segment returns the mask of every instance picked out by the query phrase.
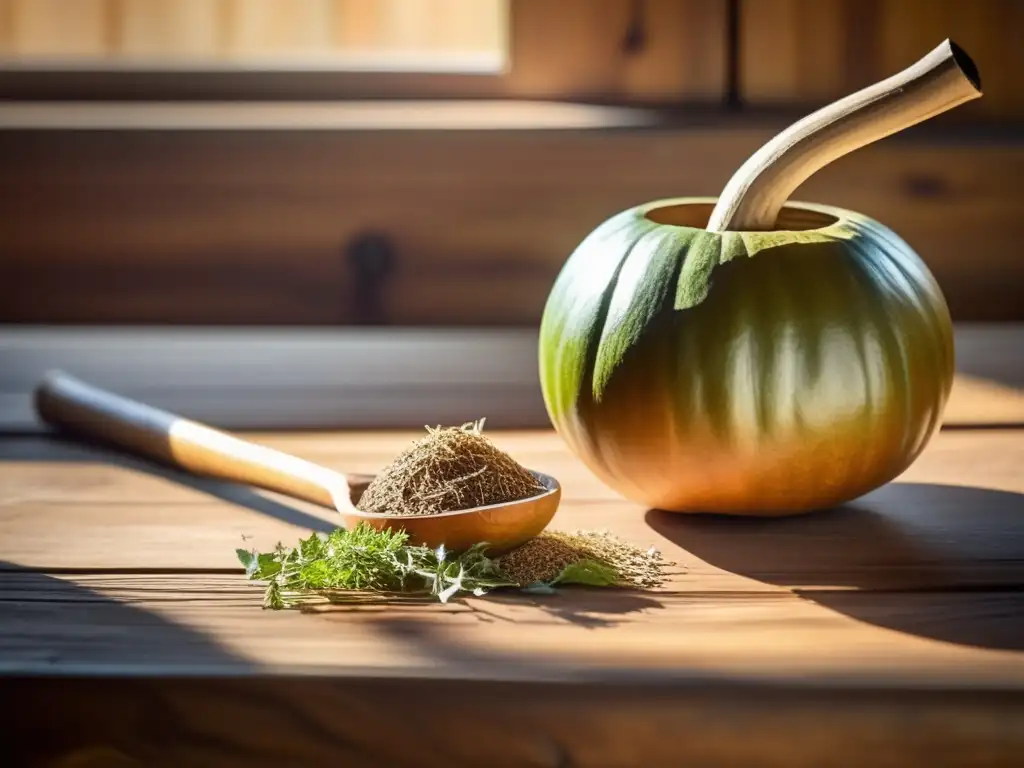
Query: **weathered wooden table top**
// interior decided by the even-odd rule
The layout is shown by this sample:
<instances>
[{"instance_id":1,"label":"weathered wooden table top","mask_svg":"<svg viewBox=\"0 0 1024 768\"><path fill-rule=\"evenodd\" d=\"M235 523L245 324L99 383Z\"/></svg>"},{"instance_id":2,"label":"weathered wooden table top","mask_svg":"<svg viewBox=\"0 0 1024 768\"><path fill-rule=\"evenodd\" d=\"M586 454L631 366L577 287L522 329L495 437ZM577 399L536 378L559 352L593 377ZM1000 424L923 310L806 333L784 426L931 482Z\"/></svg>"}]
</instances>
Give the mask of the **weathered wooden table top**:
<instances>
[{"instance_id":1,"label":"weathered wooden table top","mask_svg":"<svg viewBox=\"0 0 1024 768\"><path fill-rule=\"evenodd\" d=\"M624 501L595 480L551 432L496 432L490 436L525 465L561 478L565 497L553 527L608 528L637 544L657 546L674 564L669 584L649 593L572 589L553 596L495 595L447 604L323 608L313 612L262 610L260 586L245 581L235 547L268 548L334 524L330 511L231 485L192 478L117 454L36 434L0 436L0 664L3 698L14 705L2 729L17 764L75 754L82 765L313 765L327 758L339 765L683 765L722 762L740 765L1022 765L1024 757L1024 394L1012 387L960 377L941 432L899 480L841 509L777 521L674 516ZM374 472L389 462L416 433L252 434L264 443L346 471Z\"/></svg>"}]
</instances>

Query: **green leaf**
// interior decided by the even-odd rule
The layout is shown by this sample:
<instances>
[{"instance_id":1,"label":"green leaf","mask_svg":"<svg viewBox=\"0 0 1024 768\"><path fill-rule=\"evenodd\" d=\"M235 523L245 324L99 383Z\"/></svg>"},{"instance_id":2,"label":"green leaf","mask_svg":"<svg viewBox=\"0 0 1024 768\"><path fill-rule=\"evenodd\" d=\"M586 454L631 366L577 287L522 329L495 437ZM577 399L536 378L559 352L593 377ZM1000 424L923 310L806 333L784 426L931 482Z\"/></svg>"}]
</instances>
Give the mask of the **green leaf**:
<instances>
[{"instance_id":1,"label":"green leaf","mask_svg":"<svg viewBox=\"0 0 1024 768\"><path fill-rule=\"evenodd\" d=\"M256 565L249 578L256 580L263 580L271 578L281 571L282 564L278 556L274 553L262 553L256 556Z\"/></svg>"},{"instance_id":2,"label":"green leaf","mask_svg":"<svg viewBox=\"0 0 1024 768\"><path fill-rule=\"evenodd\" d=\"M250 568L257 562L257 555L255 551L250 552L250 551L239 548L235 550L238 559L249 574Z\"/></svg>"},{"instance_id":3,"label":"green leaf","mask_svg":"<svg viewBox=\"0 0 1024 768\"><path fill-rule=\"evenodd\" d=\"M236 555L245 569L246 577L252 580L265 580L277 574L281 568L278 555L274 553L257 554L257 552L240 549L236 549Z\"/></svg>"},{"instance_id":4,"label":"green leaf","mask_svg":"<svg viewBox=\"0 0 1024 768\"><path fill-rule=\"evenodd\" d=\"M318 535L314 534L305 540L300 540L299 547L301 558L305 560L310 560L323 556L325 549L325 543Z\"/></svg>"},{"instance_id":5,"label":"green leaf","mask_svg":"<svg viewBox=\"0 0 1024 768\"><path fill-rule=\"evenodd\" d=\"M565 567L561 572L551 583L555 584L559 583L566 584L571 583L594 586L615 586L619 580L618 572L610 566L594 560L582 560Z\"/></svg>"},{"instance_id":6,"label":"green leaf","mask_svg":"<svg viewBox=\"0 0 1024 768\"><path fill-rule=\"evenodd\" d=\"M363 522L351 530L337 529L328 534L315 534L300 540L294 549L279 544L272 552L260 554L236 551L251 578L269 581L265 598L266 607L277 608L299 604L309 596L338 600L338 593L349 592L429 594L445 603L461 593L483 594L489 589L514 585L502 575L495 562L484 554L488 545L481 543L462 553L407 544L408 534L401 530L377 530Z\"/></svg>"}]
</instances>

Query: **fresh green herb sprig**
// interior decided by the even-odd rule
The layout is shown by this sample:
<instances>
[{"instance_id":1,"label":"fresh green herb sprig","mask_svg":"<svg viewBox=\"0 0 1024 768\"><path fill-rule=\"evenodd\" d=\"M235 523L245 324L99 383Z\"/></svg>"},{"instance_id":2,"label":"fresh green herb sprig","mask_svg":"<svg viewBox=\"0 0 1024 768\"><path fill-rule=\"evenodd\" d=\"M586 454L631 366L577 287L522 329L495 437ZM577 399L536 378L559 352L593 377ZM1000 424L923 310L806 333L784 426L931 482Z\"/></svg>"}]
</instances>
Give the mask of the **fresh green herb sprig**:
<instances>
[{"instance_id":1,"label":"fresh green herb sprig","mask_svg":"<svg viewBox=\"0 0 1024 768\"><path fill-rule=\"evenodd\" d=\"M249 579L268 582L265 600L266 607L283 608L302 602L304 597L317 596L336 601L345 599L345 593L394 593L430 595L445 603L460 591L480 595L496 587L512 585L499 572L494 562L483 553L487 546L484 542L456 556L441 547L435 549L407 544L408 536L404 531L376 530L364 522L351 529L337 529L329 534L315 533L292 549L279 545L273 552L260 554L254 551L235 550Z\"/></svg>"},{"instance_id":2,"label":"fresh green herb sprig","mask_svg":"<svg viewBox=\"0 0 1024 768\"><path fill-rule=\"evenodd\" d=\"M497 588L520 588L503 573L497 562L484 554L488 545L482 542L461 553L447 552L443 546L435 548L408 545L408 534L399 530L376 530L364 522L351 529L338 529L328 534L315 533L292 549L279 544L274 551L266 553L237 549L236 553L250 580L267 582L263 605L273 609L295 607L313 599L347 603L366 593L413 595L438 598L443 604L462 592L479 596ZM613 586L619 584L619 575L614 567L594 560L584 560L567 566L551 581L531 584L523 590L535 594L554 593L554 585L574 583L595 586Z\"/></svg>"}]
</instances>

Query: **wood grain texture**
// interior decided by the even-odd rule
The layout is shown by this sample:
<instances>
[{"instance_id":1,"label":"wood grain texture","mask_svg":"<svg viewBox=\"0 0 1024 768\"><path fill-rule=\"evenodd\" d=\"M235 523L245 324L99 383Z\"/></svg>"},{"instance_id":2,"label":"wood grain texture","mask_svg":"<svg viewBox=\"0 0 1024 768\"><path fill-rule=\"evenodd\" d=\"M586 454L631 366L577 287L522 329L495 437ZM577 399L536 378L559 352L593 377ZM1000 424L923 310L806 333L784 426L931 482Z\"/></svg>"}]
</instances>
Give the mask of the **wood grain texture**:
<instances>
[{"instance_id":1,"label":"wood grain texture","mask_svg":"<svg viewBox=\"0 0 1024 768\"><path fill-rule=\"evenodd\" d=\"M11 49L13 38L13 0L0 0L0 55L7 55Z\"/></svg>"},{"instance_id":2,"label":"wood grain texture","mask_svg":"<svg viewBox=\"0 0 1024 768\"><path fill-rule=\"evenodd\" d=\"M594 99L640 103L721 102L725 90L727 0L661 0L640 4L625 0L563 0L555 4L539 0L356 0L190 0L186 3L91 0L108 33L93 40L83 27L80 38L64 29L59 10L47 0L14 0L30 10L35 27L15 26L13 40L19 48L44 46L47 53L95 62L168 61L214 66L230 63L252 67L310 65L356 66L371 71L426 68L501 73L487 84L490 95L550 99ZM434 83L420 93L446 89L446 83Z\"/></svg>"},{"instance_id":3,"label":"wood grain texture","mask_svg":"<svg viewBox=\"0 0 1024 768\"><path fill-rule=\"evenodd\" d=\"M742 99L749 104L790 102L817 106L850 93L906 67L945 38L950 38L965 48L977 62L982 77L984 97L941 119L946 122L986 119L1015 120L1024 115L1024 93L1017 75L1024 62L1018 31L1024 21L1024 8L1014 0L816 0L749 0L740 4L740 59Z\"/></svg>"},{"instance_id":4,"label":"wood grain texture","mask_svg":"<svg viewBox=\"0 0 1024 768\"><path fill-rule=\"evenodd\" d=\"M21 758L65 756L88 747L114 749L150 765L304 764L316 756L347 757L356 764L474 764L488 753L488 764L676 764L683 757L705 764L863 765L868 755L892 760L891 764L1012 765L1022 751L1021 593L912 594L706 594L695 588L672 593L636 594L577 591L551 598L493 597L447 605L353 605L297 614L261 611L258 590L235 574L50 576L39 573L8 573L0 586L0 693L20 703L4 725L6 749ZM380 714L398 699L432 702L406 723L401 740L383 737ZM793 740L792 732L814 732L815 738Z\"/></svg>"},{"instance_id":5,"label":"wood grain texture","mask_svg":"<svg viewBox=\"0 0 1024 768\"><path fill-rule=\"evenodd\" d=\"M1019 73L1024 66L1024 50L1021 46L1019 31L1024 25L1024 6L1014 0L973 0L969 3L947 0L935 2L918 0L887 1L878 3L879 12L881 67L893 69L914 58L914 50L926 45L926 41L944 35L955 39L968 50L978 50L977 61L983 80L986 97L962 110L962 119L976 119L986 115L998 119L1017 120L1024 116L1024 90Z\"/></svg>"},{"instance_id":6,"label":"wood grain texture","mask_svg":"<svg viewBox=\"0 0 1024 768\"><path fill-rule=\"evenodd\" d=\"M954 380L954 386L943 419L945 425L951 426L1018 425L1024 423L1024 385L993 380L966 374L960 374Z\"/></svg>"},{"instance_id":7,"label":"wood grain texture","mask_svg":"<svg viewBox=\"0 0 1024 768\"><path fill-rule=\"evenodd\" d=\"M322 54L330 49L332 6L331 0L225 0L223 28L226 52L235 55L258 54L300 54L304 56Z\"/></svg>"},{"instance_id":8,"label":"wood grain texture","mask_svg":"<svg viewBox=\"0 0 1024 768\"><path fill-rule=\"evenodd\" d=\"M224 43L221 25L221 3L209 0L121 0L117 8L117 36L111 53L138 58L213 58Z\"/></svg>"},{"instance_id":9,"label":"wood grain texture","mask_svg":"<svg viewBox=\"0 0 1024 768\"><path fill-rule=\"evenodd\" d=\"M722 127L655 130L323 131L0 131L0 322L349 325L366 321L364 306L374 307L375 323L418 325L535 325L558 270L581 239L607 217L639 202L671 196L717 194L743 160L780 128L731 123ZM890 226L916 249L938 278L957 320L1024 320L1024 262L1016 257L1024 186L1024 146L1012 139L987 142L893 137L829 165L795 192L793 197L857 210ZM347 250L355 237L378 232L392 243L394 263L377 284L359 279Z\"/></svg>"},{"instance_id":10,"label":"wood grain texture","mask_svg":"<svg viewBox=\"0 0 1024 768\"><path fill-rule=\"evenodd\" d=\"M505 0L418 0L399 2L392 0L333 0L332 26L333 38L338 46L349 51L388 51L404 54L434 51L445 53L505 53L507 40L508 4Z\"/></svg>"},{"instance_id":11,"label":"wood grain texture","mask_svg":"<svg viewBox=\"0 0 1024 768\"><path fill-rule=\"evenodd\" d=\"M77 56L92 56L106 50L110 43L113 29L111 13L113 4L106 0L80 0L70 3L59 0L10 0L11 6L8 10L10 46L8 50L18 56L63 58Z\"/></svg>"},{"instance_id":12,"label":"wood grain texture","mask_svg":"<svg viewBox=\"0 0 1024 768\"><path fill-rule=\"evenodd\" d=\"M387 55L484 53L500 60L507 24L504 0L325 0L71 0L3 0L0 27L8 32L0 38L0 52L11 52L30 61L38 55L89 62L174 60L198 64L236 60L263 61L278 59L307 60L349 54Z\"/></svg>"},{"instance_id":13,"label":"wood grain texture","mask_svg":"<svg viewBox=\"0 0 1024 768\"><path fill-rule=\"evenodd\" d=\"M641 4L620 0L561 0L557 4L543 0L516 0L510 8L511 73L509 89L512 94L541 98L624 100L634 104L688 101L720 102L725 92L727 3L721 0L654 0ZM637 47L630 48L626 37L633 24L637 24Z\"/></svg>"},{"instance_id":14,"label":"wood grain texture","mask_svg":"<svg viewBox=\"0 0 1024 768\"><path fill-rule=\"evenodd\" d=\"M624 501L593 478L551 432L495 432L495 442L527 467L556 476L563 486L563 502L550 526L563 529L609 528L641 546L658 546L675 565L673 589L721 592L746 591L1020 587L1024 581L1024 486L1024 442L1016 430L943 431L900 480L836 511L784 521L729 520L676 516ZM290 544L310 530L329 530L339 522L328 510L239 487L194 479L121 455L40 437L0 440L0 558L10 568L153 569L241 570L233 553L236 547L272 548L279 540ZM302 436L255 434L254 440L333 468L356 473L376 473L413 440L411 433L349 433Z\"/></svg>"},{"instance_id":15,"label":"wood grain texture","mask_svg":"<svg viewBox=\"0 0 1024 768\"><path fill-rule=\"evenodd\" d=\"M938 696L920 692L888 697L874 692L836 695L814 691L759 691L741 687L720 691L698 685L684 688L661 687L656 692L625 684L608 691L587 685L483 686L469 682L424 682L414 692L432 704L404 723L400 737L380 717L409 692L403 685L298 679L279 681L227 678L220 680L20 680L3 683L2 691L20 701L7 726L7 749L17 764L76 765L71 759L93 758L91 765L242 766L310 765L333 762L348 766L605 766L642 765L875 766L891 768L912 764L936 766L1015 766L1022 754L1020 699L985 693ZM94 706L102 684L104 707ZM63 758L67 763L27 762Z\"/></svg>"},{"instance_id":16,"label":"wood grain texture","mask_svg":"<svg viewBox=\"0 0 1024 768\"><path fill-rule=\"evenodd\" d=\"M446 680L468 679L500 683L627 683L718 686L730 683L839 691L930 689L934 691L1020 691L1024 685L1020 612L1024 594L1017 593L714 593L692 586L672 591L619 592L576 588L546 597L498 594L449 603L410 601L388 604L369 600L290 611L262 610L262 589L239 574L61 575L5 572L0 597L5 616L0 626L1 675L97 675L121 671L135 675L331 676L337 679Z\"/></svg>"}]
</instances>

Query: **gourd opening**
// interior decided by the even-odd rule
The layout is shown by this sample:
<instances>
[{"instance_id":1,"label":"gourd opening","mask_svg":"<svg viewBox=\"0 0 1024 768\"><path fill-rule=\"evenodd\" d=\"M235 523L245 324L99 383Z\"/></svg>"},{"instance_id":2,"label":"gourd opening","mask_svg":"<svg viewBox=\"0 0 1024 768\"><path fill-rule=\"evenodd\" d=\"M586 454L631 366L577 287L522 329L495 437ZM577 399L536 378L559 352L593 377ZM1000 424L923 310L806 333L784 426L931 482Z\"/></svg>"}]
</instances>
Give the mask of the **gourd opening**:
<instances>
[{"instance_id":1,"label":"gourd opening","mask_svg":"<svg viewBox=\"0 0 1024 768\"><path fill-rule=\"evenodd\" d=\"M645 217L658 224L705 229L714 209L714 203L693 202L687 203L670 204L652 209L646 212ZM838 217L793 205L785 205L781 210L775 222L774 231L805 231L821 229L831 226L839 221Z\"/></svg>"}]
</instances>

